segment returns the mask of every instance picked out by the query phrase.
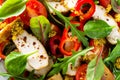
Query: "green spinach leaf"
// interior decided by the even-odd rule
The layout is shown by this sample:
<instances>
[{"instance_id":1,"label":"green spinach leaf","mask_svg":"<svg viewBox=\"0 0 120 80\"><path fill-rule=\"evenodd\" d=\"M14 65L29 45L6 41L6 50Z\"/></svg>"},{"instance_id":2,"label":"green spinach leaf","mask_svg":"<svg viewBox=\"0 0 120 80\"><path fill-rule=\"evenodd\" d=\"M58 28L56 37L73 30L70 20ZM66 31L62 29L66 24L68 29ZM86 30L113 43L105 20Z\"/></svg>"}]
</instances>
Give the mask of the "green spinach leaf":
<instances>
[{"instance_id":1,"label":"green spinach leaf","mask_svg":"<svg viewBox=\"0 0 120 80\"><path fill-rule=\"evenodd\" d=\"M35 52L24 54L17 52L12 52L6 57L5 62L5 67L7 70L9 74L14 75L20 75L25 69L27 61L27 57L35 53L36 51Z\"/></svg>"},{"instance_id":2,"label":"green spinach leaf","mask_svg":"<svg viewBox=\"0 0 120 80\"><path fill-rule=\"evenodd\" d=\"M84 29L85 34L89 37L95 39L99 38L103 38L110 34L111 30L112 32L112 27L110 27L107 23L102 20L93 20L89 21L85 24Z\"/></svg>"},{"instance_id":3,"label":"green spinach leaf","mask_svg":"<svg viewBox=\"0 0 120 80\"><path fill-rule=\"evenodd\" d=\"M50 27L50 23L48 19L44 16L41 15L41 16L31 18L30 21L30 27L35 36L36 36L44 45L47 40L48 38L48 33L50 32L51 28Z\"/></svg>"},{"instance_id":4,"label":"green spinach leaf","mask_svg":"<svg viewBox=\"0 0 120 80\"><path fill-rule=\"evenodd\" d=\"M96 61L98 60L96 56L88 65L87 72L87 77L86 75L87 80L101 80L102 75L103 77L104 71L104 64L101 57L100 58L98 62Z\"/></svg>"},{"instance_id":5,"label":"green spinach leaf","mask_svg":"<svg viewBox=\"0 0 120 80\"><path fill-rule=\"evenodd\" d=\"M69 57L67 57L63 59L59 59L60 62L56 62L53 66L53 69L49 72L47 76L51 76L60 72L61 71L63 71L63 74L65 74L67 70L69 62L70 64L71 62L74 66L75 61L78 56L83 56L84 55L89 51L93 49L93 47L89 47L91 48L87 48L81 51L77 52L73 52L73 55Z\"/></svg>"},{"instance_id":6,"label":"green spinach leaf","mask_svg":"<svg viewBox=\"0 0 120 80\"><path fill-rule=\"evenodd\" d=\"M5 19L13 16L17 16L22 13L25 9L26 8L25 3L26 5L27 0L6 0L2 5L0 8L0 19Z\"/></svg>"}]
</instances>

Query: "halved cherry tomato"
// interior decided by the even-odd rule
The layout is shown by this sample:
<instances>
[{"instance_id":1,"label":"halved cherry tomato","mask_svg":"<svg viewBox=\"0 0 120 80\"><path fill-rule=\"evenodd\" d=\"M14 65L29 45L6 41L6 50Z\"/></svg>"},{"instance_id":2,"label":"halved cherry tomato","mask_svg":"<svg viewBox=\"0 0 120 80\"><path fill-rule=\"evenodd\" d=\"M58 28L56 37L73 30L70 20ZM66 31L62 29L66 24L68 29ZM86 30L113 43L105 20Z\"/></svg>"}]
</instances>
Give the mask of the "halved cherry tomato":
<instances>
[{"instance_id":1,"label":"halved cherry tomato","mask_svg":"<svg viewBox=\"0 0 120 80\"><path fill-rule=\"evenodd\" d=\"M87 68L87 64L82 64L77 70L75 78L77 78L74 80L86 80L86 74Z\"/></svg>"},{"instance_id":2,"label":"halved cherry tomato","mask_svg":"<svg viewBox=\"0 0 120 80\"><path fill-rule=\"evenodd\" d=\"M111 1L109 0L99 0L100 5L101 5L106 8L108 5L108 3L109 5Z\"/></svg>"},{"instance_id":3,"label":"halved cherry tomato","mask_svg":"<svg viewBox=\"0 0 120 80\"><path fill-rule=\"evenodd\" d=\"M29 26L30 23L29 22L31 17L42 15L46 16L47 18L47 11L43 4L37 0L29 0L26 4L26 9L20 16L22 20L25 24Z\"/></svg>"}]
</instances>

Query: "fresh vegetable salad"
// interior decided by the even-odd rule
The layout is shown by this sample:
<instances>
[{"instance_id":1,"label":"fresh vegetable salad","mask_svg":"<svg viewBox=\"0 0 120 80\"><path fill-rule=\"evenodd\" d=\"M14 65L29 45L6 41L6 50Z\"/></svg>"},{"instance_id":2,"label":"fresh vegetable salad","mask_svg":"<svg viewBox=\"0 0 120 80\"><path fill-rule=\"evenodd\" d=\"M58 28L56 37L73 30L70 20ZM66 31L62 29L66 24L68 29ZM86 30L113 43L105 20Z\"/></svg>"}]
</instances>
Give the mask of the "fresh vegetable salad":
<instances>
[{"instance_id":1,"label":"fresh vegetable salad","mask_svg":"<svg viewBox=\"0 0 120 80\"><path fill-rule=\"evenodd\" d=\"M120 0L0 0L0 68L0 80L3 80L4 76L6 78L4 80L120 80L120 28L119 30L120 22Z\"/></svg>"}]
</instances>

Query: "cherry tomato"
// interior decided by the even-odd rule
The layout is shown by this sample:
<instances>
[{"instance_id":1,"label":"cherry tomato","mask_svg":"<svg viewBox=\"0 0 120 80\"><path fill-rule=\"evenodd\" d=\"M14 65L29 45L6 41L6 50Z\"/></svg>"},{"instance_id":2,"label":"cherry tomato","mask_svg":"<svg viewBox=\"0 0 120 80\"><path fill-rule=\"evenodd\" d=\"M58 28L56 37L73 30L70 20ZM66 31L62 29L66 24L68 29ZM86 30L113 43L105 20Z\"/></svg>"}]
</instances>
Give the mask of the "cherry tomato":
<instances>
[{"instance_id":1,"label":"cherry tomato","mask_svg":"<svg viewBox=\"0 0 120 80\"><path fill-rule=\"evenodd\" d=\"M42 15L43 15L47 17L47 11L43 4L41 3L37 0L29 0L26 4L26 9L20 16L23 22L27 25L31 24L29 22L31 17Z\"/></svg>"},{"instance_id":2,"label":"cherry tomato","mask_svg":"<svg viewBox=\"0 0 120 80\"><path fill-rule=\"evenodd\" d=\"M15 16L8 18L3 21L7 23L8 23L8 24L15 20L17 17Z\"/></svg>"},{"instance_id":3,"label":"cherry tomato","mask_svg":"<svg viewBox=\"0 0 120 80\"><path fill-rule=\"evenodd\" d=\"M109 0L99 0L100 5L101 5L106 8L108 5L108 3L109 5L111 1Z\"/></svg>"},{"instance_id":4,"label":"cherry tomato","mask_svg":"<svg viewBox=\"0 0 120 80\"><path fill-rule=\"evenodd\" d=\"M87 64L82 64L78 69L76 73L76 77L75 75L76 80L86 80L86 76Z\"/></svg>"}]
</instances>

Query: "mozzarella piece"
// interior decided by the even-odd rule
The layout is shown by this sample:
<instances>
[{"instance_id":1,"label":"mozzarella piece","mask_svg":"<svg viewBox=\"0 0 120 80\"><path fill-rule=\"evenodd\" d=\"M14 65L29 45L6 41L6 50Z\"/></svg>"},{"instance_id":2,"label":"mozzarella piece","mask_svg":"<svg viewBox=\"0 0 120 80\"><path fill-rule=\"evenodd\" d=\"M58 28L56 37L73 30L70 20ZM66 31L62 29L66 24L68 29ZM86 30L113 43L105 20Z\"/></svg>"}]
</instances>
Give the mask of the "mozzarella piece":
<instances>
[{"instance_id":1,"label":"mozzarella piece","mask_svg":"<svg viewBox=\"0 0 120 80\"><path fill-rule=\"evenodd\" d=\"M65 1L57 2L48 2L49 6L50 5L55 9L60 12L67 12L73 10L74 10L74 8L76 4L77 0L63 0ZM53 10L50 8L50 13L53 13L54 14Z\"/></svg>"},{"instance_id":2,"label":"mozzarella piece","mask_svg":"<svg viewBox=\"0 0 120 80\"><path fill-rule=\"evenodd\" d=\"M35 53L27 58L27 65L28 63L31 68L32 66L32 69L37 70L41 69L47 66L48 66L48 56L46 51L43 46L39 41L38 39L37 41L37 38L31 35L26 31L24 29L23 33L15 37L17 38L14 40L13 41L17 47L20 52L24 54L29 53L36 51L39 51ZM29 68L27 67L26 68L29 72Z\"/></svg>"},{"instance_id":3,"label":"mozzarella piece","mask_svg":"<svg viewBox=\"0 0 120 80\"><path fill-rule=\"evenodd\" d=\"M106 23L113 27L114 27L111 32L107 37L107 40L112 44L116 44L118 39L120 40L120 35L119 28L117 24L111 15L107 14L105 8L101 6L96 5L96 9L94 15L93 13L93 18L96 19L104 20Z\"/></svg>"}]
</instances>

